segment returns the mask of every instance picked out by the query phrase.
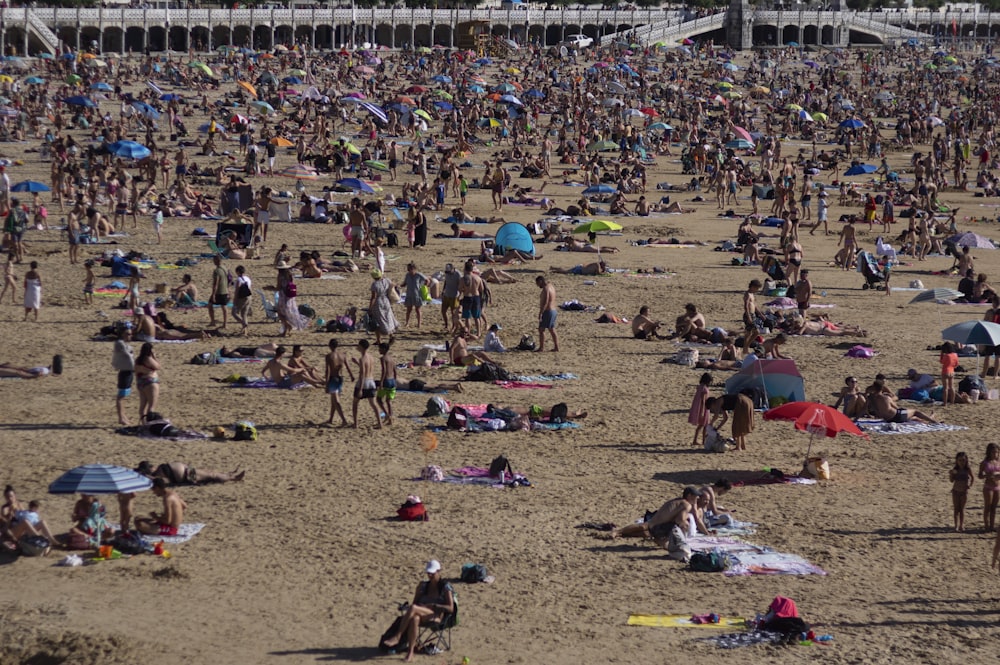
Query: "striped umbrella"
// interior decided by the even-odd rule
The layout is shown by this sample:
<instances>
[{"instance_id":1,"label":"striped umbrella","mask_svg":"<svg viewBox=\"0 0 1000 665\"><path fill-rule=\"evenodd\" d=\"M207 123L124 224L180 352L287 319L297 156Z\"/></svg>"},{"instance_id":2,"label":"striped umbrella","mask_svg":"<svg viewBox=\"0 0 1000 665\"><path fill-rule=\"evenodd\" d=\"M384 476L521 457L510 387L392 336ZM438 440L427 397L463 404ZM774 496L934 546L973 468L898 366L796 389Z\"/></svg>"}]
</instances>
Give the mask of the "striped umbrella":
<instances>
[{"instance_id":1,"label":"striped umbrella","mask_svg":"<svg viewBox=\"0 0 1000 665\"><path fill-rule=\"evenodd\" d=\"M162 96L164 93L164 91L151 81L146 81L146 85L154 91L158 96Z\"/></svg>"},{"instance_id":2,"label":"striped umbrella","mask_svg":"<svg viewBox=\"0 0 1000 665\"><path fill-rule=\"evenodd\" d=\"M388 124L388 117L382 108L370 102L362 101L359 105L369 112L374 117L383 123Z\"/></svg>"},{"instance_id":3,"label":"striped umbrella","mask_svg":"<svg viewBox=\"0 0 1000 665\"><path fill-rule=\"evenodd\" d=\"M49 494L107 494L128 493L149 490L152 486L152 480L132 470L117 466L102 464L91 464L74 468L61 476L48 487Z\"/></svg>"},{"instance_id":4,"label":"striped umbrella","mask_svg":"<svg viewBox=\"0 0 1000 665\"><path fill-rule=\"evenodd\" d=\"M287 167L279 172L279 175L286 177L304 180L316 180L319 178L319 174L311 167L301 163L300 163Z\"/></svg>"}]
</instances>

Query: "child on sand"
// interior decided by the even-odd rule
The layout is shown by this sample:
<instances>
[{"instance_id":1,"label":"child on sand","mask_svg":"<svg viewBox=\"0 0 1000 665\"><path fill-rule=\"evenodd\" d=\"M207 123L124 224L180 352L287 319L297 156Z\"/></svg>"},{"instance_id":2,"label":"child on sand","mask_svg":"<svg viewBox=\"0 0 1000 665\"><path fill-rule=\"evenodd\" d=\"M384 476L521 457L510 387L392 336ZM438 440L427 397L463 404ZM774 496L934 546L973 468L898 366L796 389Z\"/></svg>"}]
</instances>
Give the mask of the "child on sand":
<instances>
[{"instance_id":1,"label":"child on sand","mask_svg":"<svg viewBox=\"0 0 1000 665\"><path fill-rule=\"evenodd\" d=\"M954 379L955 369L959 363L958 357L954 345L950 342L945 342L942 346L939 361L941 365L941 375L943 390L942 400L945 405L950 404L954 404L956 400L956 393L954 385Z\"/></svg>"},{"instance_id":2,"label":"child on sand","mask_svg":"<svg viewBox=\"0 0 1000 665\"><path fill-rule=\"evenodd\" d=\"M88 260L84 262L86 272L83 290L86 305L93 305L93 299L94 287L96 279L93 269L94 264L92 260Z\"/></svg>"},{"instance_id":3,"label":"child on sand","mask_svg":"<svg viewBox=\"0 0 1000 665\"><path fill-rule=\"evenodd\" d=\"M964 531L964 516L968 493L974 481L967 454L961 451L956 455L954 467L949 471L949 479L953 484L951 489L955 530L959 532Z\"/></svg>"},{"instance_id":4,"label":"child on sand","mask_svg":"<svg viewBox=\"0 0 1000 665\"><path fill-rule=\"evenodd\" d=\"M710 392L709 388L712 382L712 378L711 374L706 372L700 378L698 387L694 396L688 419L688 423L695 426L695 431L691 446L704 446L706 431L706 426L709 420L708 411L706 405ZM699 444L699 433L702 441Z\"/></svg>"},{"instance_id":5,"label":"child on sand","mask_svg":"<svg viewBox=\"0 0 1000 665\"><path fill-rule=\"evenodd\" d=\"M984 527L987 532L992 532L995 528L995 521L997 505L1000 500L1000 446L994 443L987 445L985 458L979 466L978 477L985 480L983 489L984 501Z\"/></svg>"}]
</instances>

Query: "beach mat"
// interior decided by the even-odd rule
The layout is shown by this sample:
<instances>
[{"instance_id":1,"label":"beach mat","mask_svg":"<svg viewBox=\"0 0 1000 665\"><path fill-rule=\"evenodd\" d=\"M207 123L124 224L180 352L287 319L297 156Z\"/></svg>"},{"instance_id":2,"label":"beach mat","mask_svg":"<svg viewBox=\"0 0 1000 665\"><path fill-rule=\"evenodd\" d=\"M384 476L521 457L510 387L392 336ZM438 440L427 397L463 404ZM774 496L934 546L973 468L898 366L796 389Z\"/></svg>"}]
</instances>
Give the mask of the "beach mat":
<instances>
[{"instance_id":1,"label":"beach mat","mask_svg":"<svg viewBox=\"0 0 1000 665\"><path fill-rule=\"evenodd\" d=\"M161 540L166 544L174 545L186 542L190 540L199 533L206 525L203 523L185 523L180 526L178 530L178 535L174 536L162 536L144 535L144 538L155 544Z\"/></svg>"},{"instance_id":2,"label":"beach mat","mask_svg":"<svg viewBox=\"0 0 1000 665\"><path fill-rule=\"evenodd\" d=\"M633 614L629 615L627 625L633 626L656 627L684 628L719 629L744 629L746 625L746 619L742 617L720 617L720 622L716 624L710 623L697 623L693 622L690 615L668 614L663 615L647 614Z\"/></svg>"},{"instance_id":3,"label":"beach mat","mask_svg":"<svg viewBox=\"0 0 1000 665\"><path fill-rule=\"evenodd\" d=\"M967 430L968 427L943 423L933 424L916 422L896 423L888 423L882 420L859 420L855 422L862 431L883 435L896 435L948 431L958 431Z\"/></svg>"}]
</instances>

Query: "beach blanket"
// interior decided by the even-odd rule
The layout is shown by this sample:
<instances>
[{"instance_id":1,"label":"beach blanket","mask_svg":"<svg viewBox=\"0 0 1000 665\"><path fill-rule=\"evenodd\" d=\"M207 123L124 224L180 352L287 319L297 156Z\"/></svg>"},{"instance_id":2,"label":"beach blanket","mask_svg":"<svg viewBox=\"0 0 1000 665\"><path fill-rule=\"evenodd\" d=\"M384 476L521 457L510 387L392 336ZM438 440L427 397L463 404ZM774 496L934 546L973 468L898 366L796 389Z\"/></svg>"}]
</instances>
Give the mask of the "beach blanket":
<instances>
[{"instance_id":1,"label":"beach blanket","mask_svg":"<svg viewBox=\"0 0 1000 665\"><path fill-rule=\"evenodd\" d=\"M254 378L228 383L228 387L233 388L253 388L272 389L295 390L309 387L309 383L301 382L288 387L279 386L273 380L261 378Z\"/></svg>"},{"instance_id":2,"label":"beach blanket","mask_svg":"<svg viewBox=\"0 0 1000 665\"><path fill-rule=\"evenodd\" d=\"M634 613L629 615L627 625L634 626L684 628L731 629L744 629L747 621L744 617L726 616L719 616L719 623L697 623L693 621L691 615L672 614L660 615Z\"/></svg>"},{"instance_id":3,"label":"beach blanket","mask_svg":"<svg viewBox=\"0 0 1000 665\"><path fill-rule=\"evenodd\" d=\"M225 364L248 363L257 363L264 362L264 359L260 358L229 358L220 356L216 358L216 364Z\"/></svg>"},{"instance_id":4,"label":"beach blanket","mask_svg":"<svg viewBox=\"0 0 1000 665\"><path fill-rule=\"evenodd\" d=\"M556 387L552 385L530 382L514 381L494 381L494 384L506 389L551 389Z\"/></svg>"},{"instance_id":5,"label":"beach blanket","mask_svg":"<svg viewBox=\"0 0 1000 665\"><path fill-rule=\"evenodd\" d=\"M516 380L522 382L539 382L563 380L574 380L579 378L578 376L572 373L558 373L560 374L542 375L534 375L520 376L516 377Z\"/></svg>"},{"instance_id":6,"label":"beach blanket","mask_svg":"<svg viewBox=\"0 0 1000 665\"><path fill-rule=\"evenodd\" d=\"M128 436L134 436L147 439L170 441L178 442L183 441L203 440L209 438L209 434L195 430L186 430L178 429L177 432L170 436L164 436L151 433L146 426L139 425L135 426L120 427L114 431L118 434Z\"/></svg>"},{"instance_id":7,"label":"beach blanket","mask_svg":"<svg viewBox=\"0 0 1000 665\"><path fill-rule=\"evenodd\" d=\"M857 420L856 423L862 431L876 434L887 435L915 434L931 432L968 430L968 427L942 423L933 424L910 421L905 423L888 423L882 420L866 420Z\"/></svg>"},{"instance_id":8,"label":"beach blanket","mask_svg":"<svg viewBox=\"0 0 1000 665\"><path fill-rule=\"evenodd\" d=\"M488 468L470 466L446 471L442 480L431 482L442 482L451 484L487 486L500 489L510 486L528 485L527 477L514 472L512 480L501 483L498 478L490 477ZM425 480L419 477L412 480Z\"/></svg>"},{"instance_id":9,"label":"beach blanket","mask_svg":"<svg viewBox=\"0 0 1000 665\"><path fill-rule=\"evenodd\" d=\"M785 484L814 485L818 483L815 479L795 476L786 476L782 478L769 475L760 478L741 481L733 482L733 487L761 485L776 484Z\"/></svg>"},{"instance_id":10,"label":"beach blanket","mask_svg":"<svg viewBox=\"0 0 1000 665\"><path fill-rule=\"evenodd\" d=\"M705 641L721 648L731 649L762 644L777 645L785 641L784 636L779 633L767 631L754 631L750 632L733 633L706 638Z\"/></svg>"},{"instance_id":11,"label":"beach blanket","mask_svg":"<svg viewBox=\"0 0 1000 665\"><path fill-rule=\"evenodd\" d=\"M724 572L724 576L767 575L826 575L825 571L797 555L775 551L770 548L749 543L730 537L696 535L688 538L688 544L692 551L710 552L715 549L728 554L733 565Z\"/></svg>"},{"instance_id":12,"label":"beach blanket","mask_svg":"<svg viewBox=\"0 0 1000 665\"><path fill-rule=\"evenodd\" d=\"M175 545L189 541L201 531L206 525L203 523L185 523L180 526L178 530L178 535L174 536L155 536L149 535L143 537L154 544L161 541L167 544Z\"/></svg>"},{"instance_id":13,"label":"beach blanket","mask_svg":"<svg viewBox=\"0 0 1000 665\"><path fill-rule=\"evenodd\" d=\"M344 280L347 278L340 274L329 273L325 273L319 278L322 280Z\"/></svg>"}]
</instances>

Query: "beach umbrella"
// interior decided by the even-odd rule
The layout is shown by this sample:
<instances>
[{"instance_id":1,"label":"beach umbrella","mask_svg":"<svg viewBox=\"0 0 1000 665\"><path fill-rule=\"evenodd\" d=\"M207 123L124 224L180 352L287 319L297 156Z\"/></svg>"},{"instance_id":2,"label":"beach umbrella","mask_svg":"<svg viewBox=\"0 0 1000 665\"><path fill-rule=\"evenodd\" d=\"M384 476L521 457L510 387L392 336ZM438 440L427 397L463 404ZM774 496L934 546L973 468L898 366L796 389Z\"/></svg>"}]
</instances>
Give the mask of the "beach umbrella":
<instances>
[{"instance_id":1,"label":"beach umbrella","mask_svg":"<svg viewBox=\"0 0 1000 665\"><path fill-rule=\"evenodd\" d=\"M444 84L451 84L454 80L449 76L440 74L432 77L433 81Z\"/></svg>"},{"instance_id":2,"label":"beach umbrella","mask_svg":"<svg viewBox=\"0 0 1000 665\"><path fill-rule=\"evenodd\" d=\"M535 88L531 88L526 93L525 91L524 96L532 98L541 99L546 97L545 93Z\"/></svg>"},{"instance_id":3,"label":"beach umbrella","mask_svg":"<svg viewBox=\"0 0 1000 665\"><path fill-rule=\"evenodd\" d=\"M854 118L850 118L841 122L838 126L842 128L856 129L865 127L864 123L860 120ZM845 101L842 105L849 103Z\"/></svg>"},{"instance_id":4,"label":"beach umbrella","mask_svg":"<svg viewBox=\"0 0 1000 665\"><path fill-rule=\"evenodd\" d=\"M942 339L970 345L988 345L993 346L1000 345L1000 324L979 320L972 320L950 326L942 331Z\"/></svg>"},{"instance_id":5,"label":"beach umbrella","mask_svg":"<svg viewBox=\"0 0 1000 665\"><path fill-rule=\"evenodd\" d=\"M628 90L621 83L616 81L613 81L608 83L606 87L608 91L614 93L619 94L623 94Z\"/></svg>"},{"instance_id":6,"label":"beach umbrella","mask_svg":"<svg viewBox=\"0 0 1000 665\"><path fill-rule=\"evenodd\" d=\"M14 79L12 76L5 74L1 75L0 76L0 83L13 83Z\"/></svg>"},{"instance_id":7,"label":"beach umbrella","mask_svg":"<svg viewBox=\"0 0 1000 665\"><path fill-rule=\"evenodd\" d=\"M648 116L653 117L659 117L660 113L653 108L646 106L648 107L643 107L639 109L642 113Z\"/></svg>"},{"instance_id":8,"label":"beach umbrella","mask_svg":"<svg viewBox=\"0 0 1000 665\"><path fill-rule=\"evenodd\" d=\"M108 84L104 82L91 83L90 90L106 92L113 92L114 88Z\"/></svg>"},{"instance_id":9,"label":"beach umbrella","mask_svg":"<svg viewBox=\"0 0 1000 665\"><path fill-rule=\"evenodd\" d=\"M910 301L910 304L921 302L928 302L951 301L965 296L964 294L954 289L946 288L933 288L921 292Z\"/></svg>"},{"instance_id":10,"label":"beach umbrella","mask_svg":"<svg viewBox=\"0 0 1000 665\"><path fill-rule=\"evenodd\" d=\"M480 85L476 84L472 84L467 87L468 91L478 94L482 94L486 92L485 88Z\"/></svg>"},{"instance_id":11,"label":"beach umbrella","mask_svg":"<svg viewBox=\"0 0 1000 665\"><path fill-rule=\"evenodd\" d=\"M244 81L238 81L238 86L254 97L258 97L258 92L254 86L248 82Z\"/></svg>"},{"instance_id":12,"label":"beach umbrella","mask_svg":"<svg viewBox=\"0 0 1000 665\"><path fill-rule=\"evenodd\" d=\"M104 464L89 464L72 469L62 475L49 485L48 492L52 494L74 494L78 493L92 495L130 493L148 490L152 487L152 480L134 471L122 467Z\"/></svg>"},{"instance_id":13,"label":"beach umbrella","mask_svg":"<svg viewBox=\"0 0 1000 665\"><path fill-rule=\"evenodd\" d=\"M813 441L816 436L835 438L839 433L844 433L865 438L870 438L853 421L841 412L827 405L803 401L787 402L779 407L768 410L764 415L764 420L780 420L793 422L795 429L809 433L810 437L806 457L807 462L810 456Z\"/></svg>"},{"instance_id":14,"label":"beach umbrella","mask_svg":"<svg viewBox=\"0 0 1000 665\"><path fill-rule=\"evenodd\" d=\"M374 69L368 66L364 65L359 65L354 68L354 71L363 74L369 75L374 74Z\"/></svg>"},{"instance_id":15,"label":"beach umbrella","mask_svg":"<svg viewBox=\"0 0 1000 665\"><path fill-rule=\"evenodd\" d=\"M88 98L80 95L72 96L62 99L63 103L70 105L86 107L90 108L94 108L98 105Z\"/></svg>"},{"instance_id":16,"label":"beach umbrella","mask_svg":"<svg viewBox=\"0 0 1000 665\"><path fill-rule=\"evenodd\" d=\"M371 114L375 118L385 124L388 124L388 117L384 110L378 106L370 102L362 101L359 105Z\"/></svg>"},{"instance_id":17,"label":"beach umbrella","mask_svg":"<svg viewBox=\"0 0 1000 665\"><path fill-rule=\"evenodd\" d=\"M108 66L106 61L99 59L95 58L87 61L87 66L93 68L103 68Z\"/></svg>"},{"instance_id":18,"label":"beach umbrella","mask_svg":"<svg viewBox=\"0 0 1000 665\"><path fill-rule=\"evenodd\" d=\"M371 194L375 193L375 189L368 183L358 178L344 178L335 182L335 185L343 189L354 190L352 191Z\"/></svg>"},{"instance_id":19,"label":"beach umbrella","mask_svg":"<svg viewBox=\"0 0 1000 665\"><path fill-rule=\"evenodd\" d=\"M502 94L511 93L516 91L516 87L510 83L502 83L493 87L493 91L498 92Z\"/></svg>"},{"instance_id":20,"label":"beach umbrella","mask_svg":"<svg viewBox=\"0 0 1000 665\"><path fill-rule=\"evenodd\" d=\"M134 108L142 115L146 118L154 121L160 117L160 113L155 108L144 102L139 101L135 101L130 105Z\"/></svg>"},{"instance_id":21,"label":"beach umbrella","mask_svg":"<svg viewBox=\"0 0 1000 665\"><path fill-rule=\"evenodd\" d=\"M819 68L819 64L814 61L810 60L805 60L802 64L807 67L815 69Z\"/></svg>"},{"instance_id":22,"label":"beach umbrella","mask_svg":"<svg viewBox=\"0 0 1000 665\"><path fill-rule=\"evenodd\" d=\"M288 71L289 76L303 77L307 76L307 72L301 69L292 69Z\"/></svg>"},{"instance_id":23,"label":"beach umbrella","mask_svg":"<svg viewBox=\"0 0 1000 665\"><path fill-rule=\"evenodd\" d=\"M741 138L751 143L755 143L754 142L753 138L749 131L744 128L740 126L734 126L733 129L734 134L739 138Z\"/></svg>"},{"instance_id":24,"label":"beach umbrella","mask_svg":"<svg viewBox=\"0 0 1000 665\"><path fill-rule=\"evenodd\" d=\"M868 174L875 172L878 167L867 164L860 163L852 165L848 170L844 172L844 176L852 176Z\"/></svg>"},{"instance_id":25,"label":"beach umbrella","mask_svg":"<svg viewBox=\"0 0 1000 665\"><path fill-rule=\"evenodd\" d=\"M428 92L429 88L419 85L411 85L403 91L410 94L422 94Z\"/></svg>"},{"instance_id":26,"label":"beach umbrella","mask_svg":"<svg viewBox=\"0 0 1000 665\"><path fill-rule=\"evenodd\" d=\"M598 152L615 151L619 149L619 146L616 142L608 140L603 140L594 142L586 146L587 151L592 152Z\"/></svg>"},{"instance_id":27,"label":"beach umbrella","mask_svg":"<svg viewBox=\"0 0 1000 665\"><path fill-rule=\"evenodd\" d=\"M768 94L771 92L769 88L765 86L759 85L752 87L749 91L750 93L756 95L763 95Z\"/></svg>"},{"instance_id":28,"label":"beach umbrella","mask_svg":"<svg viewBox=\"0 0 1000 665\"><path fill-rule=\"evenodd\" d=\"M595 195L613 194L617 189L607 184L599 184L597 185L592 185L584 189L582 193L585 195Z\"/></svg>"},{"instance_id":29,"label":"beach umbrella","mask_svg":"<svg viewBox=\"0 0 1000 665\"><path fill-rule=\"evenodd\" d=\"M785 45L791 47L799 47L799 43L796 41L790 41L785 43Z\"/></svg>"},{"instance_id":30,"label":"beach umbrella","mask_svg":"<svg viewBox=\"0 0 1000 665\"><path fill-rule=\"evenodd\" d=\"M191 66L195 69L206 76L211 77L215 75L212 70L208 65L199 62L192 65Z\"/></svg>"},{"instance_id":31,"label":"beach umbrella","mask_svg":"<svg viewBox=\"0 0 1000 665\"><path fill-rule=\"evenodd\" d=\"M726 63L722 65L723 69L730 71L739 71L740 67L730 62L726 62Z\"/></svg>"},{"instance_id":32,"label":"beach umbrella","mask_svg":"<svg viewBox=\"0 0 1000 665\"><path fill-rule=\"evenodd\" d=\"M405 114L410 110L409 107L404 104L394 102L387 105L386 108L397 112L401 114Z\"/></svg>"},{"instance_id":33,"label":"beach umbrella","mask_svg":"<svg viewBox=\"0 0 1000 665\"><path fill-rule=\"evenodd\" d=\"M319 178L319 174L311 166L299 163L294 165L293 165L279 171L280 176L304 180L316 180Z\"/></svg>"},{"instance_id":34,"label":"beach umbrella","mask_svg":"<svg viewBox=\"0 0 1000 665\"><path fill-rule=\"evenodd\" d=\"M156 84L151 81L146 81L146 85L155 92L158 96L162 96L165 92L156 85Z\"/></svg>"},{"instance_id":35,"label":"beach umbrella","mask_svg":"<svg viewBox=\"0 0 1000 665\"><path fill-rule=\"evenodd\" d=\"M270 139L270 143L278 147L290 147L295 146L293 142L286 138L278 136Z\"/></svg>"},{"instance_id":36,"label":"beach umbrella","mask_svg":"<svg viewBox=\"0 0 1000 665\"><path fill-rule=\"evenodd\" d=\"M500 98L500 101L517 106L523 106L523 103L516 97L512 95L508 94L504 95Z\"/></svg>"},{"instance_id":37,"label":"beach umbrella","mask_svg":"<svg viewBox=\"0 0 1000 665\"><path fill-rule=\"evenodd\" d=\"M805 401L804 380L794 361L789 359L768 359L745 363L740 370L726 381L725 388L726 393L733 394L749 388L751 389L762 388L768 399L775 397L783 398L788 401Z\"/></svg>"},{"instance_id":38,"label":"beach umbrella","mask_svg":"<svg viewBox=\"0 0 1000 665\"><path fill-rule=\"evenodd\" d=\"M753 143L742 138L738 138L727 142L725 145L726 148L737 150L743 150L750 149L754 147Z\"/></svg>"},{"instance_id":39,"label":"beach umbrella","mask_svg":"<svg viewBox=\"0 0 1000 665\"><path fill-rule=\"evenodd\" d=\"M397 103L406 104L410 106L416 106L416 102L413 98L403 95L397 95L393 101Z\"/></svg>"},{"instance_id":40,"label":"beach umbrella","mask_svg":"<svg viewBox=\"0 0 1000 665\"><path fill-rule=\"evenodd\" d=\"M828 120L827 114L821 112L817 112L813 114L813 120L820 122L824 122Z\"/></svg>"},{"instance_id":41,"label":"beach umbrella","mask_svg":"<svg viewBox=\"0 0 1000 665\"><path fill-rule=\"evenodd\" d=\"M451 111L455 108L450 102L438 100L433 103L435 107L446 112Z\"/></svg>"},{"instance_id":42,"label":"beach umbrella","mask_svg":"<svg viewBox=\"0 0 1000 665\"><path fill-rule=\"evenodd\" d=\"M874 99L880 101L892 101L895 97L890 91L884 90L875 95Z\"/></svg>"},{"instance_id":43,"label":"beach umbrella","mask_svg":"<svg viewBox=\"0 0 1000 665\"><path fill-rule=\"evenodd\" d=\"M449 101L453 100L453 95L443 90L438 90L434 91L437 96Z\"/></svg>"},{"instance_id":44,"label":"beach umbrella","mask_svg":"<svg viewBox=\"0 0 1000 665\"><path fill-rule=\"evenodd\" d=\"M204 123L197 128L200 133L208 133L212 128L211 123ZM223 134L228 133L223 125L216 123L215 132Z\"/></svg>"},{"instance_id":45,"label":"beach umbrella","mask_svg":"<svg viewBox=\"0 0 1000 665\"><path fill-rule=\"evenodd\" d=\"M492 60L488 57L482 57L475 61L474 65L475 64L483 66L492 64Z\"/></svg>"},{"instance_id":46,"label":"beach umbrella","mask_svg":"<svg viewBox=\"0 0 1000 665\"><path fill-rule=\"evenodd\" d=\"M121 140L107 145L107 148L110 153L119 157L131 159L144 159L152 154L150 150L145 146L136 142L125 140Z\"/></svg>"},{"instance_id":47,"label":"beach umbrella","mask_svg":"<svg viewBox=\"0 0 1000 665\"><path fill-rule=\"evenodd\" d=\"M253 101L248 105L252 108L265 115L275 114L276 110L268 103L263 101Z\"/></svg>"},{"instance_id":48,"label":"beach umbrella","mask_svg":"<svg viewBox=\"0 0 1000 665\"><path fill-rule=\"evenodd\" d=\"M282 79L282 82L291 85L295 85L300 84L303 82L300 78L293 76L289 76Z\"/></svg>"},{"instance_id":49,"label":"beach umbrella","mask_svg":"<svg viewBox=\"0 0 1000 665\"><path fill-rule=\"evenodd\" d=\"M803 110L801 106L797 104L791 103L785 106L785 110L793 112L798 112Z\"/></svg>"},{"instance_id":50,"label":"beach umbrella","mask_svg":"<svg viewBox=\"0 0 1000 665\"><path fill-rule=\"evenodd\" d=\"M332 139L330 140L331 144L339 145L342 143L350 154L361 156L361 152L359 148L349 141L348 141L342 137L336 140Z\"/></svg>"},{"instance_id":51,"label":"beach umbrella","mask_svg":"<svg viewBox=\"0 0 1000 665\"><path fill-rule=\"evenodd\" d=\"M50 60L54 59L54 56L50 53L46 52L42 52L38 57L45 60Z\"/></svg>"},{"instance_id":52,"label":"beach umbrella","mask_svg":"<svg viewBox=\"0 0 1000 665\"><path fill-rule=\"evenodd\" d=\"M387 172L390 170L387 164L383 162L375 160L367 160L363 163L373 170Z\"/></svg>"},{"instance_id":53,"label":"beach umbrella","mask_svg":"<svg viewBox=\"0 0 1000 665\"><path fill-rule=\"evenodd\" d=\"M27 180L14 184L11 188L11 192L47 192L52 190L47 185L37 181Z\"/></svg>"},{"instance_id":54,"label":"beach umbrella","mask_svg":"<svg viewBox=\"0 0 1000 665\"><path fill-rule=\"evenodd\" d=\"M720 81L716 83L716 87L720 89L727 90L733 87L733 83L726 81Z\"/></svg>"},{"instance_id":55,"label":"beach umbrella","mask_svg":"<svg viewBox=\"0 0 1000 665\"><path fill-rule=\"evenodd\" d=\"M669 124L662 122L656 122L649 125L647 129L652 130L658 130L667 131L673 129Z\"/></svg>"},{"instance_id":56,"label":"beach umbrella","mask_svg":"<svg viewBox=\"0 0 1000 665\"><path fill-rule=\"evenodd\" d=\"M945 242L958 246L979 249L996 249L994 243L989 239L981 235L971 232L966 232L951 236Z\"/></svg>"},{"instance_id":57,"label":"beach umbrella","mask_svg":"<svg viewBox=\"0 0 1000 665\"><path fill-rule=\"evenodd\" d=\"M432 121L432 117L430 116L428 112L422 109L416 109L412 113L416 116L420 117L427 121Z\"/></svg>"},{"instance_id":58,"label":"beach umbrella","mask_svg":"<svg viewBox=\"0 0 1000 665\"><path fill-rule=\"evenodd\" d=\"M36 76L31 76L26 78L24 82L29 85L38 85L46 83L43 78ZM106 83L101 85L107 85ZM109 87L109 89L114 89Z\"/></svg>"},{"instance_id":59,"label":"beach umbrella","mask_svg":"<svg viewBox=\"0 0 1000 665\"><path fill-rule=\"evenodd\" d=\"M75 85L81 83L82 79L79 75L71 74L66 77L66 83L70 85Z\"/></svg>"},{"instance_id":60,"label":"beach umbrella","mask_svg":"<svg viewBox=\"0 0 1000 665\"><path fill-rule=\"evenodd\" d=\"M175 101L179 101L183 99L181 95L174 93L170 93L159 96L160 101L168 101L166 102Z\"/></svg>"},{"instance_id":61,"label":"beach umbrella","mask_svg":"<svg viewBox=\"0 0 1000 665\"><path fill-rule=\"evenodd\" d=\"M245 116L238 114L233 114L229 120L230 124L241 124L245 125L249 123L249 119Z\"/></svg>"},{"instance_id":62,"label":"beach umbrella","mask_svg":"<svg viewBox=\"0 0 1000 665\"><path fill-rule=\"evenodd\" d=\"M596 233L612 231L620 231L624 228L619 224L610 221L602 220L593 220L579 225L573 229L572 233Z\"/></svg>"},{"instance_id":63,"label":"beach umbrella","mask_svg":"<svg viewBox=\"0 0 1000 665\"><path fill-rule=\"evenodd\" d=\"M602 101L602 105L606 107L624 106L624 102L620 99L616 98L608 98Z\"/></svg>"},{"instance_id":64,"label":"beach umbrella","mask_svg":"<svg viewBox=\"0 0 1000 665\"><path fill-rule=\"evenodd\" d=\"M484 127L496 128L501 126L500 121L494 118L481 118L478 122L479 126Z\"/></svg>"},{"instance_id":65,"label":"beach umbrella","mask_svg":"<svg viewBox=\"0 0 1000 665\"><path fill-rule=\"evenodd\" d=\"M799 119L805 122L813 122L813 118L807 111L803 109L804 110L800 110L798 115Z\"/></svg>"}]
</instances>

